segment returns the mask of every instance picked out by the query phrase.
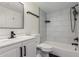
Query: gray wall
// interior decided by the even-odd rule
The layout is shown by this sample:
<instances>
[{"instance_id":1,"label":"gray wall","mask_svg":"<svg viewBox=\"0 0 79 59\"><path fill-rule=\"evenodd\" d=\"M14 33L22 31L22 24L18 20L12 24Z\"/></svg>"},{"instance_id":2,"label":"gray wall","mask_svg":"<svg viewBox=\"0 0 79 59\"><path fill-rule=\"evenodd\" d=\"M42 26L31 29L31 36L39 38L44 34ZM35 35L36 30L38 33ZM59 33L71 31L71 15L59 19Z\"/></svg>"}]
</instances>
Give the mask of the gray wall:
<instances>
[{"instance_id":1,"label":"gray wall","mask_svg":"<svg viewBox=\"0 0 79 59\"><path fill-rule=\"evenodd\" d=\"M46 39L46 28L47 30L45 22L46 18L46 13L42 10L40 8L40 42L44 42Z\"/></svg>"}]
</instances>

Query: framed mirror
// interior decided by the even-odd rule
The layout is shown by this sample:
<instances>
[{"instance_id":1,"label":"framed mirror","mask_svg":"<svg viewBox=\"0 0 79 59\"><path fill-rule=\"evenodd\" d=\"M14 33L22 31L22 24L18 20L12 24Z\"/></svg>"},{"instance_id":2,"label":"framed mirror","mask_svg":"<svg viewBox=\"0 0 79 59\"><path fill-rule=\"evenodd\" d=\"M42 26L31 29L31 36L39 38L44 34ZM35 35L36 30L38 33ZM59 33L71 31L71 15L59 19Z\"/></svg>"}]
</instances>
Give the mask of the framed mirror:
<instances>
[{"instance_id":1,"label":"framed mirror","mask_svg":"<svg viewBox=\"0 0 79 59\"><path fill-rule=\"evenodd\" d=\"M20 2L0 2L0 29L23 29L24 27L24 5Z\"/></svg>"}]
</instances>

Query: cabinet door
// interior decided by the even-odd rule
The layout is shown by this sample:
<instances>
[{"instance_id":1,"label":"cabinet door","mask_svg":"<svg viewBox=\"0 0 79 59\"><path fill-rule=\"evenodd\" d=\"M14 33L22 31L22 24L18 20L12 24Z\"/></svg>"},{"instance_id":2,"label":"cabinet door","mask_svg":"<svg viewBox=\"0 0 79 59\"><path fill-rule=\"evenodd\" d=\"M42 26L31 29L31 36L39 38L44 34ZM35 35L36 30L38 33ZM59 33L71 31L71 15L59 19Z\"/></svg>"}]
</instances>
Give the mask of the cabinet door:
<instances>
[{"instance_id":1,"label":"cabinet door","mask_svg":"<svg viewBox=\"0 0 79 59\"><path fill-rule=\"evenodd\" d=\"M21 43L16 43L18 44L14 44L0 49L0 57L19 57L20 55L18 51L19 51L19 45L20 47Z\"/></svg>"},{"instance_id":2,"label":"cabinet door","mask_svg":"<svg viewBox=\"0 0 79 59\"><path fill-rule=\"evenodd\" d=\"M17 50L16 53L17 57L23 57L23 47L21 46L15 49Z\"/></svg>"},{"instance_id":3,"label":"cabinet door","mask_svg":"<svg viewBox=\"0 0 79 59\"><path fill-rule=\"evenodd\" d=\"M7 51L1 54L0 57L16 57L17 56L16 53L16 48L14 48L14 49Z\"/></svg>"},{"instance_id":4,"label":"cabinet door","mask_svg":"<svg viewBox=\"0 0 79 59\"><path fill-rule=\"evenodd\" d=\"M25 57L35 57L36 55L36 41L35 40L37 39L31 39L31 40L24 42L23 41L23 45L24 49L23 48L24 52L23 54L24 56Z\"/></svg>"}]
</instances>

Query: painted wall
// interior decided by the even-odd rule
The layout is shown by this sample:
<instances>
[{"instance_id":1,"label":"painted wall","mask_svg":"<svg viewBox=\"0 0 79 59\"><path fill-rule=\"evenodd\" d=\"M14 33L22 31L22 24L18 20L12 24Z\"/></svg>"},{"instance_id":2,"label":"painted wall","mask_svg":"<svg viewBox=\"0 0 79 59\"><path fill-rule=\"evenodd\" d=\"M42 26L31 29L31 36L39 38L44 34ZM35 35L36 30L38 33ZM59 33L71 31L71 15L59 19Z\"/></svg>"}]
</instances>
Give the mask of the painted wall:
<instances>
[{"instance_id":1,"label":"painted wall","mask_svg":"<svg viewBox=\"0 0 79 59\"><path fill-rule=\"evenodd\" d=\"M10 31L14 31L17 35L24 34L30 34L34 33L34 34L38 33L38 23L39 23L37 18L34 17L30 15L31 16L27 15L26 11L27 12L29 10L37 14L39 14L39 8L31 3L23 3L24 5L24 29L0 29L0 39L4 38L8 38L10 35ZM30 17L27 17L28 16ZM32 20L32 21L31 22L31 20Z\"/></svg>"},{"instance_id":2,"label":"painted wall","mask_svg":"<svg viewBox=\"0 0 79 59\"><path fill-rule=\"evenodd\" d=\"M61 10L47 15L47 19L51 21L51 23L48 23L47 26L47 40L54 41L52 42L56 41L55 42L67 43L71 44L73 41L74 35L75 34L71 32L71 28L70 17L70 9L63 9L65 10Z\"/></svg>"},{"instance_id":3,"label":"painted wall","mask_svg":"<svg viewBox=\"0 0 79 59\"><path fill-rule=\"evenodd\" d=\"M40 11L40 42L43 42L47 40L46 33L47 35L47 26L45 22L47 14L46 15L46 11L45 13L41 8Z\"/></svg>"},{"instance_id":4,"label":"painted wall","mask_svg":"<svg viewBox=\"0 0 79 59\"><path fill-rule=\"evenodd\" d=\"M25 3L25 9L24 14L25 12L24 16L25 14L25 30L27 34L33 34L37 33L35 34L39 33L39 18L36 18L35 16L28 14L27 15L27 11L29 11L36 14L37 15L39 15L39 8L35 5L32 3Z\"/></svg>"}]
</instances>

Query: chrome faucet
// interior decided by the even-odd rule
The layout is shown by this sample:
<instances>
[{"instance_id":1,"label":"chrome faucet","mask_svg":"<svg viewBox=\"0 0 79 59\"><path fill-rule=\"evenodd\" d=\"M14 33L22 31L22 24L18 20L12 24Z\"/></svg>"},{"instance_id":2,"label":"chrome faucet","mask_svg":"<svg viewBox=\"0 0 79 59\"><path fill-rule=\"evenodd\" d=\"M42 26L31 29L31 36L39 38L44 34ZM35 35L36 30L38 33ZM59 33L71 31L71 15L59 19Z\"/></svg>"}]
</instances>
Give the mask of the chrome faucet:
<instances>
[{"instance_id":1,"label":"chrome faucet","mask_svg":"<svg viewBox=\"0 0 79 59\"><path fill-rule=\"evenodd\" d=\"M15 38L15 34L16 35L14 32L15 31L11 31L10 35L10 39Z\"/></svg>"}]
</instances>

